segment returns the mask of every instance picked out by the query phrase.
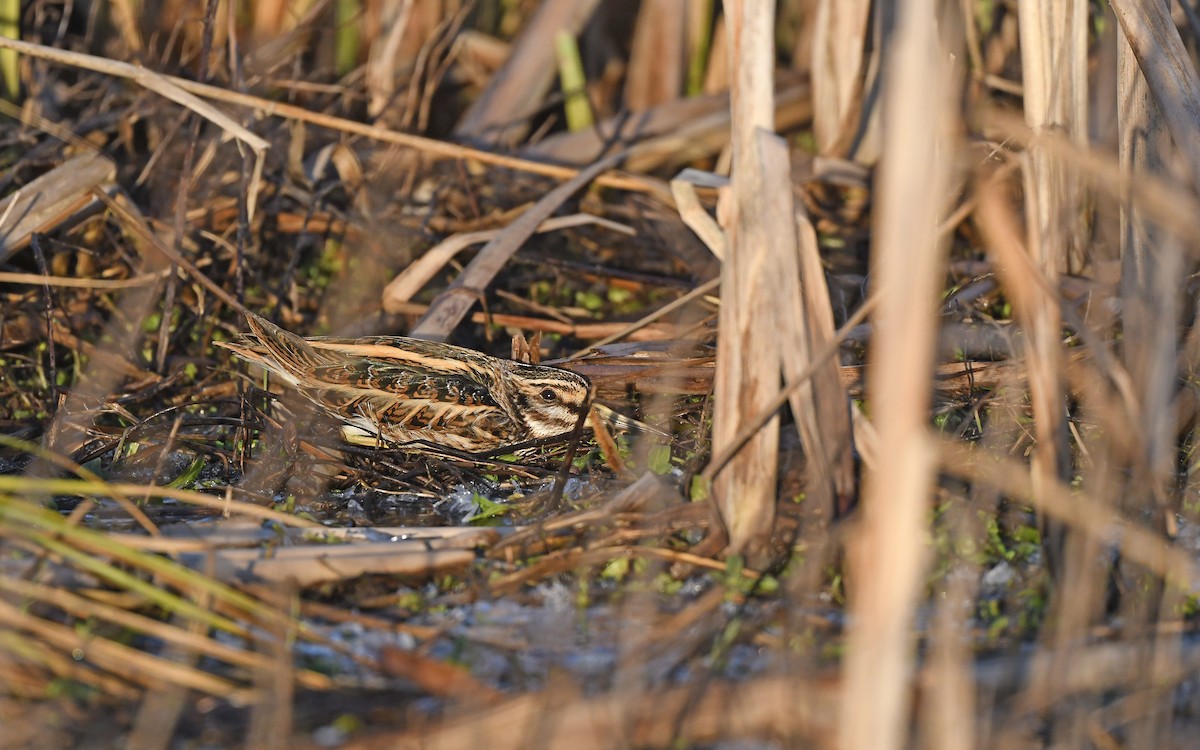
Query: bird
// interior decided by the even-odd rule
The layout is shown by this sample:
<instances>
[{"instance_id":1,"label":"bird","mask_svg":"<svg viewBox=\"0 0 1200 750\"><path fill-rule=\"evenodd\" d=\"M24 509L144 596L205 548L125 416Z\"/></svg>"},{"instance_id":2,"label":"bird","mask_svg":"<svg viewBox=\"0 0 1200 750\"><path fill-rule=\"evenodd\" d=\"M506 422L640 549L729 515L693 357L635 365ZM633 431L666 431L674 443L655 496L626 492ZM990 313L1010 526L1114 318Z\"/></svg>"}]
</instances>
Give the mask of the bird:
<instances>
[{"instance_id":1,"label":"bird","mask_svg":"<svg viewBox=\"0 0 1200 750\"><path fill-rule=\"evenodd\" d=\"M379 336L360 338L300 337L251 312L245 311L249 331L218 345L276 375L311 402L343 423L343 438L351 444L394 444L400 447L446 449L471 454L486 453L510 446L569 435L588 411L592 393L589 379L565 369L496 358L464 347L399 336Z\"/></svg>"}]
</instances>

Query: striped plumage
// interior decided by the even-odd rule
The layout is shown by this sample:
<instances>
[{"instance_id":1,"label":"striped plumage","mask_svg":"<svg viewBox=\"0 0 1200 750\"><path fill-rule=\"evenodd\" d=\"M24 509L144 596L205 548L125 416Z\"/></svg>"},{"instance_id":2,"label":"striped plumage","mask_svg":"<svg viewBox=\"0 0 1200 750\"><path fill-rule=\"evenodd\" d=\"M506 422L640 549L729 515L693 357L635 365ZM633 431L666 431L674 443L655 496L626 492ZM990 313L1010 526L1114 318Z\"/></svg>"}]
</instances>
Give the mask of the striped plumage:
<instances>
[{"instance_id":1,"label":"striped plumage","mask_svg":"<svg viewBox=\"0 0 1200 750\"><path fill-rule=\"evenodd\" d=\"M325 337L303 338L283 330L263 318L248 313L249 332L220 345L278 375L316 405L347 424L347 439L357 443L384 441L399 444L423 443L473 453L570 433L588 406L590 388L586 378L562 369L499 359L462 347L397 336L384 336L353 339Z\"/></svg>"}]
</instances>

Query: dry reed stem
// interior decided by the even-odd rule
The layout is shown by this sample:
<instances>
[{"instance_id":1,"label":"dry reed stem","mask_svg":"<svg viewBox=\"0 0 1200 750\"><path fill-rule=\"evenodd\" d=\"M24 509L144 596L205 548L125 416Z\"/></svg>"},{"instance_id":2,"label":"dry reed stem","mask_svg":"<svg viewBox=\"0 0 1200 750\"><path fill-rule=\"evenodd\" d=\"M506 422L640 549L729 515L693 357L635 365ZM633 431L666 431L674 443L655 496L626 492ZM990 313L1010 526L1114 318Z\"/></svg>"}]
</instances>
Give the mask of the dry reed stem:
<instances>
[{"instance_id":1,"label":"dry reed stem","mask_svg":"<svg viewBox=\"0 0 1200 750\"><path fill-rule=\"evenodd\" d=\"M615 322L590 323L586 322L565 322L555 319L537 318L531 316L478 311L470 315L469 319L476 324L488 324L563 335L586 340L599 339L616 335L628 335L632 341L645 341L677 338L680 331L675 325L667 323L653 323L638 327L630 334L630 324ZM390 313L423 316L431 306L411 302L393 302L390 307Z\"/></svg>"},{"instance_id":2,"label":"dry reed stem","mask_svg":"<svg viewBox=\"0 0 1200 750\"><path fill-rule=\"evenodd\" d=\"M159 284L170 271L168 268L152 274L140 274L127 279L96 279L22 273L14 273L0 272L0 283L41 286L49 285L54 287L102 290L113 290L135 288Z\"/></svg>"},{"instance_id":3,"label":"dry reed stem","mask_svg":"<svg viewBox=\"0 0 1200 750\"><path fill-rule=\"evenodd\" d=\"M1128 508L1165 508L1173 480L1173 464L1176 450L1174 415L1171 410L1178 366L1177 329L1181 308L1179 280L1187 273L1182 242L1193 244L1200 232L1173 237L1147 214L1127 200L1121 203L1121 307L1123 360L1135 390L1141 419L1137 432L1143 438L1132 461L1133 479L1121 505ZM1175 150L1171 142L1167 124L1127 40L1122 34L1118 40L1118 86L1119 156L1123 173L1135 180L1148 174L1170 180ZM1154 521L1164 530L1171 521L1161 516Z\"/></svg>"},{"instance_id":4,"label":"dry reed stem","mask_svg":"<svg viewBox=\"0 0 1200 750\"><path fill-rule=\"evenodd\" d=\"M689 27L689 16L695 12L695 2L691 0L646 0L641 3L634 29L624 93L624 105L633 111L639 112L675 99L680 95L687 67L686 54L686 34Z\"/></svg>"},{"instance_id":5,"label":"dry reed stem","mask_svg":"<svg viewBox=\"0 0 1200 750\"><path fill-rule=\"evenodd\" d=\"M1175 536L1183 498L1177 490L1175 468L1179 451L1173 400L1180 368L1178 337L1184 291L1179 282L1189 271L1183 244L1195 244L1196 235L1173 236L1128 202L1121 203L1120 246L1122 262L1121 297L1122 353L1139 409L1129 418L1141 420L1132 433L1141 439L1125 450L1117 439L1112 450L1118 459L1107 467L1111 480L1104 485L1114 504L1128 515L1147 515L1149 525L1165 538ZM1117 78L1118 154L1125 171L1135 178L1147 174L1177 179L1173 166L1178 156L1170 137L1168 125L1125 35L1117 34ZM1183 643L1179 635L1162 632L1142 648L1144 662L1151 668L1139 670L1131 685L1153 708L1141 712L1127 732L1132 746L1154 747L1166 745L1171 723L1172 692L1178 687L1170 677L1182 659ZM1144 588L1142 597L1124 597L1120 617L1135 627L1176 619L1184 593L1173 587L1164 589L1160 580ZM1137 567L1121 564L1114 571L1125 580L1144 574ZM1106 574L1084 559L1079 567L1096 577ZM1104 594L1108 578L1093 582L1097 600ZM1126 465L1131 469L1125 483L1113 475ZM1078 658L1068 652L1066 659Z\"/></svg>"},{"instance_id":6,"label":"dry reed stem","mask_svg":"<svg viewBox=\"0 0 1200 750\"><path fill-rule=\"evenodd\" d=\"M952 573L939 602L928 636L930 651L918 683L924 690L917 705L919 726L923 741L918 746L938 750L974 750L976 733L977 693L974 678L974 644L961 634L969 631L972 624L972 613L960 603L975 600L978 594L978 566L959 560L957 574ZM960 515L965 516L970 512L965 510Z\"/></svg>"},{"instance_id":7,"label":"dry reed stem","mask_svg":"<svg viewBox=\"0 0 1200 750\"><path fill-rule=\"evenodd\" d=\"M292 582L301 588L353 579L368 574L410 576L427 578L468 568L475 558L475 551L456 549L432 549L428 541L343 544L341 545L311 545L261 549L213 550L207 553L186 555L183 561L216 580L231 583L252 580L277 584Z\"/></svg>"},{"instance_id":8,"label":"dry reed stem","mask_svg":"<svg viewBox=\"0 0 1200 750\"><path fill-rule=\"evenodd\" d=\"M859 129L865 60L864 56L871 16L870 0L817 0L817 9L813 23L811 71L813 103L813 131L819 152L827 156L846 156L854 133Z\"/></svg>"},{"instance_id":9,"label":"dry reed stem","mask_svg":"<svg viewBox=\"0 0 1200 750\"><path fill-rule=\"evenodd\" d=\"M1036 486L1049 485L1069 477L1071 461L1067 439L1064 362L1062 346L1062 316L1058 298L1054 291L1058 277L1056 261L1026 250L1021 240L1016 219L993 183L978 187L976 217L1006 292L1011 300L1015 316L1026 336L1026 364L1036 443L1031 469ZM1056 573L1061 573L1063 531L1054 524L1046 524L1044 532L1048 561ZM1041 235L1039 246L1045 248L1046 238L1059 236L1055 231ZM1031 161L1049 158L1030 156Z\"/></svg>"},{"instance_id":10,"label":"dry reed stem","mask_svg":"<svg viewBox=\"0 0 1200 750\"><path fill-rule=\"evenodd\" d=\"M703 93L710 95L727 93L730 89L730 68L727 63L728 55L728 49L730 41L727 28L726 17L722 14L717 14L711 37L711 47L709 51L709 58L703 81Z\"/></svg>"},{"instance_id":11,"label":"dry reed stem","mask_svg":"<svg viewBox=\"0 0 1200 750\"><path fill-rule=\"evenodd\" d=\"M729 184L728 178L694 169L688 167L670 181L670 187L680 218L705 245L719 261L724 261L728 254L727 239L723 230L700 201L696 187L721 188Z\"/></svg>"},{"instance_id":12,"label":"dry reed stem","mask_svg":"<svg viewBox=\"0 0 1200 750\"><path fill-rule=\"evenodd\" d=\"M461 251L472 245L493 240L502 233L505 229L494 229L474 232L460 233L446 238L428 250L401 271L384 289L382 295L383 310L396 313L395 304L409 301L452 259ZM597 225L630 236L636 236L636 232L628 226L603 218L580 213L567 216L549 218L541 223L534 232L539 234L584 225Z\"/></svg>"},{"instance_id":13,"label":"dry reed stem","mask_svg":"<svg viewBox=\"0 0 1200 750\"><path fill-rule=\"evenodd\" d=\"M1196 127L1200 120L1200 80L1172 18L1167 4L1153 0L1111 0L1111 5L1120 24L1123 34L1138 62L1160 107L1175 143L1188 167L1193 185L1200 185L1200 142L1196 137Z\"/></svg>"},{"instance_id":14,"label":"dry reed stem","mask_svg":"<svg viewBox=\"0 0 1200 750\"><path fill-rule=\"evenodd\" d=\"M1052 664L1061 671L1057 677L1060 688L1055 694L1022 702L1021 709L1032 712L1047 711L1063 701L1093 694L1128 690L1130 675L1151 672L1162 677L1159 684L1173 687L1185 684L1200 668L1200 650L1192 643L1174 661L1168 661L1163 653L1151 653L1154 644L1147 639L1133 636L1121 641L1083 645L1073 650L1069 659L1046 659L1038 663L1045 650L1031 654L1028 665L1020 665L1036 679L1043 677L1036 672ZM1014 687L1013 664L986 664L975 671L981 688L1003 690ZM1173 622L1171 627L1160 627L1160 631L1179 631ZM1129 743L1119 747L1135 747ZM1152 692L1149 697L1159 698Z\"/></svg>"},{"instance_id":15,"label":"dry reed stem","mask_svg":"<svg viewBox=\"0 0 1200 750\"><path fill-rule=\"evenodd\" d=\"M1040 287L1033 276L1042 275L1051 289L1057 287L1059 275L1081 267L1085 233L1081 221L1081 182L1078 176L1035 141L1023 156L1027 242L1023 244L993 187L980 188L979 222L990 240L988 250L1001 260L996 264L1026 339L1030 396L1036 441L1031 468L1036 487L1069 477L1072 462L1069 451L1061 344L1062 316L1056 295L1038 294ZM1033 132L1064 130L1075 143L1086 140L1087 56L1085 3L1046 4L1022 0L1019 15L1025 119ZM1043 523L1043 545L1052 574L1063 573L1063 529L1052 523ZM1019 256L1027 253L1032 260L1032 267Z\"/></svg>"},{"instance_id":16,"label":"dry reed stem","mask_svg":"<svg viewBox=\"0 0 1200 750\"><path fill-rule=\"evenodd\" d=\"M553 575L583 568L604 566L616 561L656 560L676 564L684 564L714 571L726 570L727 566L722 562L709 557L654 547L633 545L633 541L642 540L630 534L631 538L615 538L610 546L598 546L585 549L577 546L546 552L534 563L515 572L498 577L490 581L488 587L489 594L496 596L515 595L522 587L536 583ZM763 577L760 572L743 568L738 575L746 581L754 581ZM657 536L660 532L654 531L644 536Z\"/></svg>"},{"instance_id":17,"label":"dry reed stem","mask_svg":"<svg viewBox=\"0 0 1200 750\"><path fill-rule=\"evenodd\" d=\"M341 746L345 750L472 750L486 745L491 750L524 750L531 747L569 747L573 750L601 750L616 746L667 747L680 744L699 745L758 736L776 736L809 741L797 746L828 746L837 704L836 689L818 680L804 681L795 678L771 677L727 683L713 681L699 690L692 685L647 693L632 691L593 698L579 697L573 691L551 690L516 697L497 707L453 716L435 730L387 733L355 739ZM315 745L298 745L299 750L315 750Z\"/></svg>"},{"instance_id":18,"label":"dry reed stem","mask_svg":"<svg viewBox=\"0 0 1200 750\"><path fill-rule=\"evenodd\" d=\"M759 413L779 390L779 354L768 326L777 319L770 293L778 270L768 250L778 229L768 223L775 214L764 209L771 196L763 175L764 154L759 147L758 130L770 131L773 120L773 5L739 0L725 3L729 43L729 65L733 85L731 93L733 170L728 200L723 202L729 213L721 218L727 234L728 255L722 267L722 294L714 391L713 452L725 450L748 416ZM776 417L748 441L723 472L714 478L714 490L729 537L729 551L740 554L770 534L774 516L779 431ZM792 226L789 209L784 220Z\"/></svg>"},{"instance_id":19,"label":"dry reed stem","mask_svg":"<svg viewBox=\"0 0 1200 750\"><path fill-rule=\"evenodd\" d=\"M179 79L161 74L133 64L78 52L6 38L1 38L0 47L14 50L22 54L111 76L128 79L183 106L217 125L231 137L236 138L244 143L257 153L263 153L270 144L235 121L226 114L179 85Z\"/></svg>"},{"instance_id":20,"label":"dry reed stem","mask_svg":"<svg viewBox=\"0 0 1200 750\"><path fill-rule=\"evenodd\" d=\"M1035 0L1019 0L1019 21L1025 120L1034 132L1049 130L1064 132L1071 141L1080 145L1087 144L1087 53L1087 3L1082 0L1046 3ZM1035 145L1029 149L1026 167L1026 210L1030 227L1029 247L1039 262L1062 272L1078 272L1083 266L1087 230L1083 208L1086 198L1080 178Z\"/></svg>"},{"instance_id":21,"label":"dry reed stem","mask_svg":"<svg viewBox=\"0 0 1200 750\"><path fill-rule=\"evenodd\" d=\"M110 186L116 175L116 166L108 157L93 151L89 151L71 158L25 185L0 202L0 261L7 259L11 254L28 244L33 233L43 233L59 227L63 221L82 214L96 202L90 191L105 185Z\"/></svg>"},{"instance_id":22,"label":"dry reed stem","mask_svg":"<svg viewBox=\"0 0 1200 750\"><path fill-rule=\"evenodd\" d=\"M807 483L818 492L832 491L830 518L838 517L848 511L856 491L853 436L847 390L840 376L839 363L835 355L824 361L814 375L810 402L805 410L813 415L816 428L815 438L805 443L810 458L814 463L815 477ZM796 291L805 307L806 333L810 353L821 352L838 337L830 297L815 229L801 206L796 206L800 288ZM785 359L785 375L791 383L799 373L788 371ZM804 425L803 415L796 414L797 424Z\"/></svg>"},{"instance_id":23,"label":"dry reed stem","mask_svg":"<svg viewBox=\"0 0 1200 750\"><path fill-rule=\"evenodd\" d=\"M780 367L788 383L799 382L800 386L788 389L788 398L807 458L806 495L832 519L838 514L834 496L851 494L853 481L853 457L851 453L849 416L846 395L838 378L837 364L832 358L824 360L810 379L798 377L812 366L814 356L833 336L832 312L814 232L804 216L802 207L794 204L791 187L791 164L786 142L759 132L758 144L763 170L763 182L770 197L763 205L759 221L771 228L767 262L774 272L769 293L776 302L776 316L770 325L775 335ZM834 481L835 461L841 470L849 460L849 475ZM802 260L806 273L801 271Z\"/></svg>"},{"instance_id":24,"label":"dry reed stem","mask_svg":"<svg viewBox=\"0 0 1200 750\"><path fill-rule=\"evenodd\" d=\"M133 58L140 58L144 50L144 43L139 26L137 22L138 15L133 6L133 0L113 0L111 5L113 23L117 27L121 40Z\"/></svg>"},{"instance_id":25,"label":"dry reed stem","mask_svg":"<svg viewBox=\"0 0 1200 750\"><path fill-rule=\"evenodd\" d=\"M415 684L423 693L436 697L462 701L475 705L495 705L503 699L504 693L473 676L467 666L445 661L394 646L383 646L379 656L379 668L386 676L402 678Z\"/></svg>"},{"instance_id":26,"label":"dry reed stem","mask_svg":"<svg viewBox=\"0 0 1200 750\"><path fill-rule=\"evenodd\" d=\"M554 80L556 71L554 37L562 31L576 37L598 5L599 0L547 0L539 4L512 47L510 56L502 68L493 75L487 87L474 101L460 120L454 132L457 137L469 140L485 140L490 143L519 140L526 131L526 120L542 107L544 98Z\"/></svg>"},{"instance_id":27,"label":"dry reed stem","mask_svg":"<svg viewBox=\"0 0 1200 750\"><path fill-rule=\"evenodd\" d=\"M383 32L381 40L378 36L370 46L369 57L364 73L365 85L368 95L368 113L371 118L377 118L382 114L386 106L393 98L398 87L395 78L396 69L401 50L401 42L409 29L409 23L415 0L402 0L385 4L382 12L386 15L382 20Z\"/></svg>"},{"instance_id":28,"label":"dry reed stem","mask_svg":"<svg viewBox=\"0 0 1200 750\"><path fill-rule=\"evenodd\" d=\"M455 42L454 58L456 63L462 67L463 75L470 80L479 89L485 88L487 81L493 73L501 67L510 54L512 43L477 29L465 28L458 33Z\"/></svg>"},{"instance_id":29,"label":"dry reed stem","mask_svg":"<svg viewBox=\"0 0 1200 750\"><path fill-rule=\"evenodd\" d=\"M147 496L157 498L169 498L222 512L227 515L240 514L289 526L304 528L321 528L320 524L294 515L281 513L272 509L238 501L219 498L197 492L169 487L159 487L128 483L116 483L70 479L49 479L0 475L0 492L28 494L92 495L105 497L120 496L137 499Z\"/></svg>"},{"instance_id":30,"label":"dry reed stem","mask_svg":"<svg viewBox=\"0 0 1200 750\"><path fill-rule=\"evenodd\" d=\"M843 750L885 750L904 746L910 705L909 681L913 656L913 617L922 586L926 555L926 516L935 470L935 454L927 432L931 372L936 342L935 304L944 272L944 250L938 244L937 229L948 183L948 169L950 93L947 56L937 38L934 0L913 0L899 7L894 41L888 61L883 104L883 158L878 184L879 205L874 226L872 255L879 297L870 361L879 374L869 382L869 399L878 436L876 465L866 477L861 529L850 542L848 561L849 625L839 740ZM911 189L914 176L920 175L922 189Z\"/></svg>"},{"instance_id":31,"label":"dry reed stem","mask_svg":"<svg viewBox=\"0 0 1200 750\"><path fill-rule=\"evenodd\" d=\"M238 547L249 548L284 541L289 544L302 544L343 542L354 543L379 542L390 537L391 542L423 540L438 548L472 549L489 546L500 540L501 535L496 529L484 527L434 527L402 526L268 528L258 524L224 523L214 526L167 527L163 536L156 537L116 532L108 533L111 539L138 549L168 553L207 552L222 547Z\"/></svg>"},{"instance_id":32,"label":"dry reed stem","mask_svg":"<svg viewBox=\"0 0 1200 750\"><path fill-rule=\"evenodd\" d=\"M160 689L146 691L138 707L126 740L125 750L167 750L170 746L181 716L189 706L190 690L178 685L168 685ZM180 649L167 649L167 658L192 666L196 660L195 655Z\"/></svg>"},{"instance_id":33,"label":"dry reed stem","mask_svg":"<svg viewBox=\"0 0 1200 750\"><path fill-rule=\"evenodd\" d=\"M261 698L252 705L246 747L282 748L287 746L293 727L293 713L295 706L296 670L292 647L297 635L297 620L293 617L268 623L256 640L260 649L266 651L270 663L262 666L253 673L253 682ZM297 607L298 592L292 583L257 591L257 595L267 604L282 612L293 612Z\"/></svg>"}]
</instances>

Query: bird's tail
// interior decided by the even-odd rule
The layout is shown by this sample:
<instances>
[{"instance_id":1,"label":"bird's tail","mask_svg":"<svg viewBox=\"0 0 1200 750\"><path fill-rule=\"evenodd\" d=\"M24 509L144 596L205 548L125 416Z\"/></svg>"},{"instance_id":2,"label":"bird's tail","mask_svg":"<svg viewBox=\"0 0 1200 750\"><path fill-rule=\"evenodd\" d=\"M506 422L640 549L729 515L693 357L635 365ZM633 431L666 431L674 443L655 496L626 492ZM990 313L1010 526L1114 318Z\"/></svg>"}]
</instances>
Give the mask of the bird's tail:
<instances>
[{"instance_id":1,"label":"bird's tail","mask_svg":"<svg viewBox=\"0 0 1200 750\"><path fill-rule=\"evenodd\" d=\"M317 350L301 337L284 330L256 314L246 311L247 322L251 332L240 335L230 342L216 342L220 346L230 350L239 357L249 362L257 364L278 375L295 387L299 385L306 375L319 366L330 364L331 360L329 356Z\"/></svg>"}]
</instances>

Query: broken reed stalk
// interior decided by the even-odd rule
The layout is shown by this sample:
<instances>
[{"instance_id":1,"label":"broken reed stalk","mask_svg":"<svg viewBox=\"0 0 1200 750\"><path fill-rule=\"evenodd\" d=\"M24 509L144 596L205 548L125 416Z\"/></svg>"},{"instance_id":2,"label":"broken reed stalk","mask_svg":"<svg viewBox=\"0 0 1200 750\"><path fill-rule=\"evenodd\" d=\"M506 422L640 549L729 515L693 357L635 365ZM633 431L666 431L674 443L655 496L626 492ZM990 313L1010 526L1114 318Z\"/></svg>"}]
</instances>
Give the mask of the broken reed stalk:
<instances>
[{"instance_id":1,"label":"broken reed stalk","mask_svg":"<svg viewBox=\"0 0 1200 750\"><path fill-rule=\"evenodd\" d=\"M1061 130L1076 142L1086 139L1086 35L1086 7L1083 3L1044 4L1023 0L1019 8L1025 121L1035 133L1050 129ZM1025 297L1014 307L1028 341L1029 388L1036 439L1032 471L1038 485L1069 477L1070 468L1061 341L1062 320L1056 297L1036 294L1037 285L1016 288L1030 279L1003 273L1019 273L1015 257L1000 265L1007 292ZM1082 185L1079 177L1039 145L1032 145L1024 155L1025 214L1028 228L1026 246L1036 273L1043 275L1051 288L1056 288L1059 275L1077 268L1085 237L1080 208ZM1062 527L1046 524L1043 542L1052 571L1062 562ZM1001 253L1013 244L1006 240L990 248Z\"/></svg>"},{"instance_id":2,"label":"broken reed stalk","mask_svg":"<svg viewBox=\"0 0 1200 750\"><path fill-rule=\"evenodd\" d=\"M951 87L946 67L949 57L938 40L934 0L915 0L900 6L895 35L885 69L882 164L877 185L879 203L874 225L872 255L879 298L870 355L876 375L869 382L869 398L880 444L875 466L866 477L861 528L849 544L849 620L839 740L845 750L885 750L904 746L907 733L914 640L913 615L924 582L927 509L935 472L935 453L928 432L932 368L936 338L935 304L944 272L944 250L937 236L939 213L943 206L953 141L948 137ZM921 190L912 189L915 175L921 175Z\"/></svg>"},{"instance_id":3,"label":"broken reed stalk","mask_svg":"<svg viewBox=\"0 0 1200 750\"><path fill-rule=\"evenodd\" d=\"M1034 133L1052 129L1064 134L1077 144L1086 144L1088 138L1087 81L1088 7L1084 2L1043 3L1035 0L1019 0L1019 25L1025 120ZM1086 215L1080 208L1085 200L1083 180L1037 146L1028 150L1025 174L1026 210L1030 228L1030 249L1043 265L1051 265L1063 274L1081 271L1088 237Z\"/></svg>"},{"instance_id":4,"label":"broken reed stalk","mask_svg":"<svg viewBox=\"0 0 1200 750\"><path fill-rule=\"evenodd\" d=\"M776 369L781 365L783 373L789 381L797 378L811 361L819 342L810 332L816 321L803 295L805 291L801 286L799 226L791 188L791 160L786 140L759 130L756 145L760 161L764 199L759 210L761 224L772 228L762 247L767 267L772 270L768 294L773 301L773 316L766 324L775 335ZM809 462L810 474L806 485L820 508L831 507L828 449L823 440L827 434L822 431L816 406L816 385L819 379L815 375L790 393L789 399ZM823 366L818 373L827 374L829 369Z\"/></svg>"},{"instance_id":5,"label":"broken reed stalk","mask_svg":"<svg viewBox=\"0 0 1200 750\"><path fill-rule=\"evenodd\" d=\"M1138 495L1163 510L1156 520L1165 533L1175 522L1166 497L1172 479L1175 429L1170 403L1175 391L1175 374L1191 368L1179 360L1175 334L1181 311L1178 280L1184 276L1184 247L1193 249L1200 230L1177 228L1168 236L1169 224L1132 199L1122 202L1122 302L1126 364L1139 397L1143 451L1134 470L1149 481L1137 483L1150 491ZM1172 187L1170 160L1178 153L1188 165L1193 185L1200 185L1200 149L1195 142L1194 130L1200 108L1200 81L1165 4L1122 0L1112 5L1121 25L1119 40L1119 155L1123 171L1137 181L1152 180ZM1193 331L1184 354L1194 362L1196 336Z\"/></svg>"},{"instance_id":6,"label":"broken reed stalk","mask_svg":"<svg viewBox=\"0 0 1200 750\"><path fill-rule=\"evenodd\" d=\"M1178 373L1187 371L1180 358L1179 324L1183 307L1181 280L1189 271L1183 244L1195 244L1196 234L1171 233L1127 201L1122 203L1120 221L1122 351L1138 407L1137 413L1121 415L1134 424L1132 446L1106 472L1126 474L1126 480L1105 482L1116 505L1131 517L1142 516L1164 542L1175 535L1183 498L1175 489L1175 463L1179 452L1173 403ZM1118 154L1124 172L1136 178L1149 174L1174 181L1172 162L1178 159L1178 151L1172 144L1167 120L1127 35L1137 28L1128 23L1117 32L1118 56L1117 82ZM1183 644L1179 633L1154 629L1156 623L1176 618L1185 595L1164 576L1154 576L1143 586L1144 598L1125 597L1120 617L1137 629L1141 625L1156 635L1145 653L1150 668L1139 671L1136 686L1154 705L1171 705L1173 686L1170 670L1178 663ZM1150 711L1130 725L1130 744L1153 746L1165 744L1170 713ZM1200 92L1189 57L1182 57L1180 102ZM1110 579L1084 558L1076 567L1092 574L1099 601ZM1146 579L1142 566L1118 563L1114 571L1123 580ZM1175 36L1164 43L1168 54L1183 47L1173 24L1162 32ZM1182 107L1195 112L1200 103L1193 99ZM1076 633L1063 634L1078 649ZM1157 6L1169 18L1169 2ZM1146 58L1147 66L1164 58ZM1076 658L1076 653L1067 653L1064 660Z\"/></svg>"},{"instance_id":7,"label":"broken reed stalk","mask_svg":"<svg viewBox=\"0 0 1200 750\"><path fill-rule=\"evenodd\" d=\"M830 519L843 517L850 509L857 493L853 436L848 393L840 374L836 348L833 356L824 360L813 376L813 384L806 401L793 405L793 413L801 431L805 451L812 466L812 472L806 483L806 494L819 501ZM800 292L798 298L803 306L803 334L810 356L789 366L788 359L784 354L784 374L788 383L796 379L800 368L813 365L818 352L826 350L838 338L831 301L815 229L802 206L797 205L795 215L797 230ZM804 438L805 415L811 415L810 437Z\"/></svg>"},{"instance_id":8,"label":"broken reed stalk","mask_svg":"<svg viewBox=\"0 0 1200 750\"><path fill-rule=\"evenodd\" d=\"M771 131L774 115L773 92L774 5L742 0L726 2L731 90L733 165L730 190L722 202L728 254L722 267L722 289L714 389L713 453L718 453L735 438L745 417L760 412L779 391L779 355L773 331L767 329L777 316L770 294L778 271L767 252L779 227L767 223L779 215L765 209L769 198L763 178L763 152L759 147L758 130ZM729 551L739 554L771 533L774 519L779 431L777 416L768 422L716 478L713 489L729 536ZM790 212L783 219L791 224Z\"/></svg>"},{"instance_id":9,"label":"broken reed stalk","mask_svg":"<svg viewBox=\"0 0 1200 750\"><path fill-rule=\"evenodd\" d=\"M1170 14L1168 4L1154 0L1112 0L1111 5L1120 24L1123 34L1148 81L1180 153L1188 166L1193 185L1200 185L1200 142L1195 137L1196 122L1200 122L1200 80Z\"/></svg>"},{"instance_id":10,"label":"broken reed stalk","mask_svg":"<svg viewBox=\"0 0 1200 750\"><path fill-rule=\"evenodd\" d=\"M686 47L689 28L689 16L699 13L703 3L682 3L675 0L648 0L640 6L631 44L628 73L624 92L625 106L635 112L643 112L654 106L677 100L683 88L688 57Z\"/></svg>"},{"instance_id":11,"label":"broken reed stalk","mask_svg":"<svg viewBox=\"0 0 1200 750\"><path fill-rule=\"evenodd\" d=\"M1141 407L1143 451L1134 463L1134 487L1143 488L1129 497L1130 507L1162 506L1172 480L1172 464L1175 451L1175 431L1170 406L1174 392L1177 357L1175 322L1180 320L1181 302L1178 280L1184 277L1186 265L1180 240L1187 234L1172 234L1128 199L1121 202L1122 322L1124 359ZM1147 175L1171 180L1171 160L1174 154L1167 124L1124 33L1118 33L1118 112L1119 130L1118 155L1124 172L1136 178Z\"/></svg>"},{"instance_id":12,"label":"broken reed stalk","mask_svg":"<svg viewBox=\"0 0 1200 750\"><path fill-rule=\"evenodd\" d=\"M865 52L868 47L867 37L871 24L871 0L817 0L815 16L812 21L811 72L813 107L813 133L821 155L843 158L849 154L860 129L859 122L862 118Z\"/></svg>"},{"instance_id":13,"label":"broken reed stalk","mask_svg":"<svg viewBox=\"0 0 1200 750\"><path fill-rule=\"evenodd\" d=\"M529 118L541 109L545 95L554 81L555 36L562 30L576 36L591 16L599 0L550 0L539 4L537 9L526 22L520 35L512 45L510 55L500 70L493 74L486 89L476 98L456 126L454 135L460 140L483 140L494 144L518 142L527 130Z\"/></svg>"}]
</instances>

